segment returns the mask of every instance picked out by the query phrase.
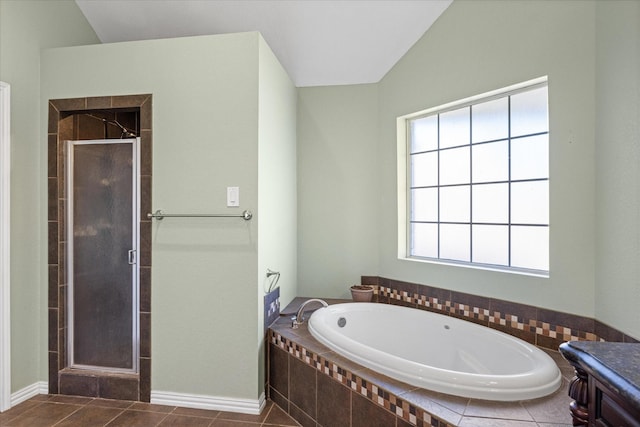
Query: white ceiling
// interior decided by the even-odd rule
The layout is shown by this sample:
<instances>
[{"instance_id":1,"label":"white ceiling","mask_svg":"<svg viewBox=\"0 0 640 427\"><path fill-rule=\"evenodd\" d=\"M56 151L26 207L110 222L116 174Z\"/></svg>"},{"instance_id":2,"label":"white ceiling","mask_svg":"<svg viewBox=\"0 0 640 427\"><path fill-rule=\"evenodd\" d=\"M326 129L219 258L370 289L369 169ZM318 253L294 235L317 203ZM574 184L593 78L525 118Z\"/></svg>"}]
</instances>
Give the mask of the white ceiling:
<instances>
[{"instance_id":1,"label":"white ceiling","mask_svg":"<svg viewBox=\"0 0 640 427\"><path fill-rule=\"evenodd\" d=\"M369 83L378 82L424 33L450 4L453 0L75 0L103 43L252 31L260 31L297 87Z\"/></svg>"}]
</instances>

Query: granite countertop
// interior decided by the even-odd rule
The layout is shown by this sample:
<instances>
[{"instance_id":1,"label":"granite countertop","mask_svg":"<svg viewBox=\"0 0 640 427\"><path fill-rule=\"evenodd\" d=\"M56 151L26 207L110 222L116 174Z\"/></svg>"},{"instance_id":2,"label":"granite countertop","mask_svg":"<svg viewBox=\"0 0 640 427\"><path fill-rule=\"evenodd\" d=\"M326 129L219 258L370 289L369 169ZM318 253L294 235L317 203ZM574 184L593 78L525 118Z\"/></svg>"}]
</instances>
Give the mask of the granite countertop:
<instances>
[{"instance_id":1,"label":"granite countertop","mask_svg":"<svg viewBox=\"0 0 640 427\"><path fill-rule=\"evenodd\" d=\"M571 361L576 361L590 373L596 375L603 382L618 392L632 406L640 410L640 344L632 343L602 342L578 341L572 341L561 345L560 350L564 357Z\"/></svg>"}]
</instances>

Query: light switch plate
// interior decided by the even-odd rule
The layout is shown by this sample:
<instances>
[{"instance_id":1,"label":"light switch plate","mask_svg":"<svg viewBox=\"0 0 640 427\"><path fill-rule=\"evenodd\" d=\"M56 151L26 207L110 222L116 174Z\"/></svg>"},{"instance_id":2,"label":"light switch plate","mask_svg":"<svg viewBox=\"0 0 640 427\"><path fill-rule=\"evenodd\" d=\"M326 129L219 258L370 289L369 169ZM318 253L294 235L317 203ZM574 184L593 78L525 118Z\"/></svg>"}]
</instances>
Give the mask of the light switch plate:
<instances>
[{"instance_id":1,"label":"light switch plate","mask_svg":"<svg viewBox=\"0 0 640 427\"><path fill-rule=\"evenodd\" d=\"M227 187L227 206L230 207L236 207L240 206L239 197L239 187Z\"/></svg>"}]
</instances>

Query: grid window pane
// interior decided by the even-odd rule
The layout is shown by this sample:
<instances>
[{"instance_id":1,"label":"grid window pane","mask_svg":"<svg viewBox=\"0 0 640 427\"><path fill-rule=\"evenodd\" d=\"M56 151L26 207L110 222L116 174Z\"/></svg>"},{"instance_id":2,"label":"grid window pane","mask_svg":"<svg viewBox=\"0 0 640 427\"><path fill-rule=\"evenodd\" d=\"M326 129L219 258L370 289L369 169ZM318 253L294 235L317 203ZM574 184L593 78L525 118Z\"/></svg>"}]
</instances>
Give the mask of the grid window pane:
<instances>
[{"instance_id":1,"label":"grid window pane","mask_svg":"<svg viewBox=\"0 0 640 427\"><path fill-rule=\"evenodd\" d=\"M434 186L438 184L438 152L432 152L430 153L425 153L413 155L411 157L411 186L413 187Z\"/></svg>"},{"instance_id":2,"label":"grid window pane","mask_svg":"<svg viewBox=\"0 0 640 427\"><path fill-rule=\"evenodd\" d=\"M549 270L549 227L518 226L513 226L511 232L511 264L515 267L540 270Z\"/></svg>"},{"instance_id":3,"label":"grid window pane","mask_svg":"<svg viewBox=\"0 0 640 427\"><path fill-rule=\"evenodd\" d=\"M440 190L440 221L445 222L470 222L470 186L457 186L455 187L442 187Z\"/></svg>"},{"instance_id":4,"label":"grid window pane","mask_svg":"<svg viewBox=\"0 0 640 427\"><path fill-rule=\"evenodd\" d=\"M497 142L477 145L472 146L472 174L474 183L504 181L509 180L509 150L508 141Z\"/></svg>"},{"instance_id":5,"label":"grid window pane","mask_svg":"<svg viewBox=\"0 0 640 427\"><path fill-rule=\"evenodd\" d=\"M524 182L512 183L511 188L511 222L515 224L548 224L549 220L548 215L549 206L548 205L548 181L534 181L532 182Z\"/></svg>"},{"instance_id":6,"label":"grid window pane","mask_svg":"<svg viewBox=\"0 0 640 427\"><path fill-rule=\"evenodd\" d=\"M421 257L434 258L438 258L438 225L436 224L412 223L410 232L412 245L411 248L411 255Z\"/></svg>"},{"instance_id":7,"label":"grid window pane","mask_svg":"<svg viewBox=\"0 0 640 427\"><path fill-rule=\"evenodd\" d=\"M470 225L446 224L440 224L440 258L459 261L470 261Z\"/></svg>"},{"instance_id":8,"label":"grid window pane","mask_svg":"<svg viewBox=\"0 0 640 427\"><path fill-rule=\"evenodd\" d=\"M438 116L431 116L414 120L411 123L411 153L433 150L438 148Z\"/></svg>"},{"instance_id":9,"label":"grid window pane","mask_svg":"<svg viewBox=\"0 0 640 427\"><path fill-rule=\"evenodd\" d=\"M507 183L499 184L473 185L473 223L502 223L507 224L509 219L509 194L508 196L509 187Z\"/></svg>"},{"instance_id":10,"label":"grid window pane","mask_svg":"<svg viewBox=\"0 0 640 427\"><path fill-rule=\"evenodd\" d=\"M478 104L472 106L472 143L489 141L508 138L509 134L509 112L508 97L498 99Z\"/></svg>"},{"instance_id":11,"label":"grid window pane","mask_svg":"<svg viewBox=\"0 0 640 427\"><path fill-rule=\"evenodd\" d=\"M412 190L412 198L411 220L414 221L438 221L438 188L422 188Z\"/></svg>"},{"instance_id":12,"label":"grid window pane","mask_svg":"<svg viewBox=\"0 0 640 427\"><path fill-rule=\"evenodd\" d=\"M511 97L511 137L538 133L548 131L548 107L547 86L516 94Z\"/></svg>"},{"instance_id":13,"label":"grid window pane","mask_svg":"<svg viewBox=\"0 0 640 427\"><path fill-rule=\"evenodd\" d=\"M548 145L548 134L522 138L518 138L511 141L511 153L512 175L512 180L547 178L549 177L549 167L548 158L549 154Z\"/></svg>"},{"instance_id":14,"label":"grid window pane","mask_svg":"<svg viewBox=\"0 0 640 427\"><path fill-rule=\"evenodd\" d=\"M459 148L444 150L440 151L440 185L465 184L470 183L470 149L468 146Z\"/></svg>"},{"instance_id":15,"label":"grid window pane","mask_svg":"<svg viewBox=\"0 0 640 427\"><path fill-rule=\"evenodd\" d=\"M469 144L470 138L470 128L469 107L464 108L447 112L440 115L440 138L439 149Z\"/></svg>"},{"instance_id":16,"label":"grid window pane","mask_svg":"<svg viewBox=\"0 0 640 427\"><path fill-rule=\"evenodd\" d=\"M509 261L509 231L508 226L494 225L473 225L473 262L498 265L508 265Z\"/></svg>"},{"instance_id":17,"label":"grid window pane","mask_svg":"<svg viewBox=\"0 0 640 427\"><path fill-rule=\"evenodd\" d=\"M409 140L405 142L410 153L409 224L409 251L411 256L452 260L465 263L502 266L516 270L549 270L549 157L548 100L546 83L535 82L533 87L506 88L501 98L494 91L484 99L477 97L461 101L461 107L449 111L450 105L440 110L431 110L429 116L414 119L408 118Z\"/></svg>"}]
</instances>

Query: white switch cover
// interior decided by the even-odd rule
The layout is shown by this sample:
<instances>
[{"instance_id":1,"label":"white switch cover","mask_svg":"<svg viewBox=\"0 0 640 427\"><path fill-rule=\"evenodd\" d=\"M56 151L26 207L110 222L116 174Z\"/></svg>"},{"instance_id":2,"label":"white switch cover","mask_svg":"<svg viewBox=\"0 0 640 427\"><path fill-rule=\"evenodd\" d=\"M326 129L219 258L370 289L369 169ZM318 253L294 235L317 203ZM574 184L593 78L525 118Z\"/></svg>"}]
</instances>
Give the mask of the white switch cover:
<instances>
[{"instance_id":1,"label":"white switch cover","mask_svg":"<svg viewBox=\"0 0 640 427\"><path fill-rule=\"evenodd\" d=\"M240 206L239 199L239 187L227 187L227 206L230 207L236 207Z\"/></svg>"}]
</instances>

